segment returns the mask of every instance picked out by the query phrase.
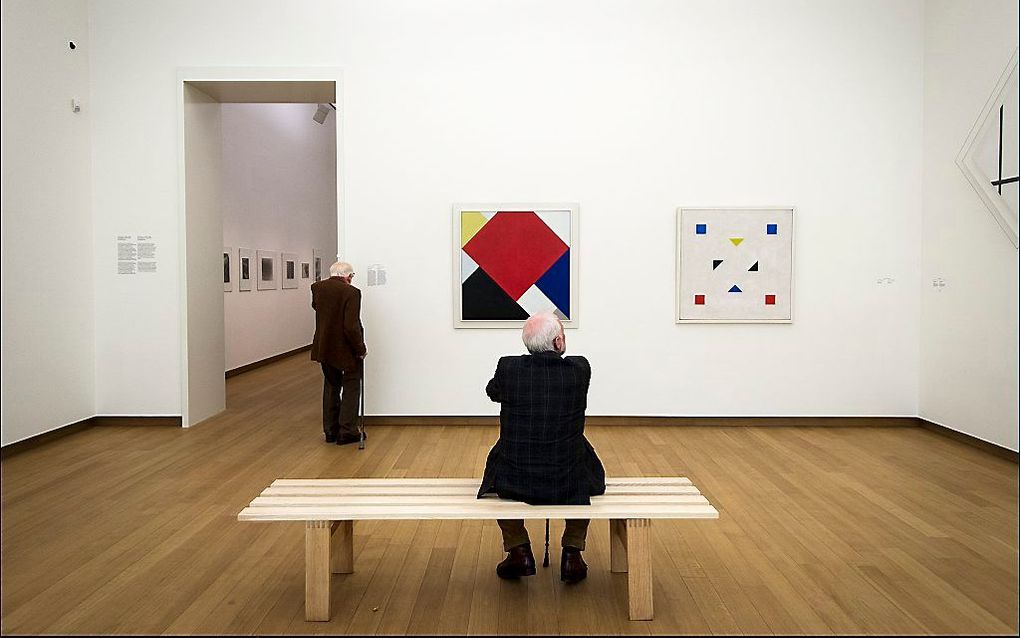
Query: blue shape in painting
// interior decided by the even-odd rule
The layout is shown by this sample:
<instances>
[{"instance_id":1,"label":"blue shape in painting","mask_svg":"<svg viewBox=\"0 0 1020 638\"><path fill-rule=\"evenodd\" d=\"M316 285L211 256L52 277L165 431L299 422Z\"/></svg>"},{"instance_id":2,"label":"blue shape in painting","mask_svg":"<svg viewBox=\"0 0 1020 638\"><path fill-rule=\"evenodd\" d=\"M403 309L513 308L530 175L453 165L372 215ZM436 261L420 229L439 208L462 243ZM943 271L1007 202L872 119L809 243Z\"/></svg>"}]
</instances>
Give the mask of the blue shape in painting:
<instances>
[{"instance_id":1,"label":"blue shape in painting","mask_svg":"<svg viewBox=\"0 0 1020 638\"><path fill-rule=\"evenodd\" d=\"M569 257L570 253L569 248L546 272L536 283L537 287L545 294L566 317L570 318L570 262Z\"/></svg>"},{"instance_id":2,"label":"blue shape in painting","mask_svg":"<svg viewBox=\"0 0 1020 638\"><path fill-rule=\"evenodd\" d=\"M742 291L737 285L733 285L728 291L728 292L735 293L741 293Z\"/></svg>"},{"instance_id":3,"label":"blue shape in painting","mask_svg":"<svg viewBox=\"0 0 1020 638\"><path fill-rule=\"evenodd\" d=\"M767 224L766 227L766 231L768 235L776 235L778 231L777 230L777 224Z\"/></svg>"},{"instance_id":4,"label":"blue shape in painting","mask_svg":"<svg viewBox=\"0 0 1020 638\"><path fill-rule=\"evenodd\" d=\"M696 224L696 229L695 227L696 234L702 235L707 234L707 224Z\"/></svg>"}]
</instances>

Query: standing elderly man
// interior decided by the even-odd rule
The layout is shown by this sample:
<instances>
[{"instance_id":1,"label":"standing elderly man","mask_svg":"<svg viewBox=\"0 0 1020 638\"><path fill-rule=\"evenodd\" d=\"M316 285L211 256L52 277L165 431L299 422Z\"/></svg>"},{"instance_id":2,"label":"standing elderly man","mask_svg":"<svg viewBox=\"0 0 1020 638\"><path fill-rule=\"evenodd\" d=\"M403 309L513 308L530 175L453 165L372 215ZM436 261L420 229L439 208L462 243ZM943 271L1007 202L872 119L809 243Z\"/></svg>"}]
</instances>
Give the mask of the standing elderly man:
<instances>
[{"instance_id":1,"label":"standing elderly man","mask_svg":"<svg viewBox=\"0 0 1020 638\"><path fill-rule=\"evenodd\" d=\"M494 376L485 389L491 401L501 403L499 439L488 455L485 471L478 497L490 493L531 504L590 505L590 496L603 494L606 488L604 467L584 435L585 411L591 371L588 361L580 356L564 357L566 341L562 322L552 313L535 314L525 322L522 338L530 355L500 357ZM498 520L507 557L496 568L500 578L517 578L536 574L535 560L524 520ZM587 566L582 558L589 520L567 520L562 540L561 580L570 583L582 580L587 576Z\"/></svg>"},{"instance_id":2,"label":"standing elderly man","mask_svg":"<svg viewBox=\"0 0 1020 638\"><path fill-rule=\"evenodd\" d=\"M324 380L322 416L326 443L343 445L360 441L362 436L355 423L357 413L363 366L362 361L367 353L360 313L362 292L351 284L355 274L350 263L339 261L330 266L330 278L311 284L312 306L315 311L316 324L311 351L311 359L321 364Z\"/></svg>"}]
</instances>

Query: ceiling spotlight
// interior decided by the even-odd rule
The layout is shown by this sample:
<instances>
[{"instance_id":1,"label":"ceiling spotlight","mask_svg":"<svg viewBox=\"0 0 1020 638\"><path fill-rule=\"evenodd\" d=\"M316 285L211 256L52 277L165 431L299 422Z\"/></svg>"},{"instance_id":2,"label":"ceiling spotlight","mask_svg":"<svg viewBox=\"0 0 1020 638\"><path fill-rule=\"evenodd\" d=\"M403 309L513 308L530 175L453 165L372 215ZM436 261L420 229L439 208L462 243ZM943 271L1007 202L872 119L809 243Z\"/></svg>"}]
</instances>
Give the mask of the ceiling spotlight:
<instances>
[{"instance_id":1,"label":"ceiling spotlight","mask_svg":"<svg viewBox=\"0 0 1020 638\"><path fill-rule=\"evenodd\" d=\"M314 121L323 125L327 117L331 110L335 110L335 106L332 104L323 104L319 103L313 118Z\"/></svg>"}]
</instances>

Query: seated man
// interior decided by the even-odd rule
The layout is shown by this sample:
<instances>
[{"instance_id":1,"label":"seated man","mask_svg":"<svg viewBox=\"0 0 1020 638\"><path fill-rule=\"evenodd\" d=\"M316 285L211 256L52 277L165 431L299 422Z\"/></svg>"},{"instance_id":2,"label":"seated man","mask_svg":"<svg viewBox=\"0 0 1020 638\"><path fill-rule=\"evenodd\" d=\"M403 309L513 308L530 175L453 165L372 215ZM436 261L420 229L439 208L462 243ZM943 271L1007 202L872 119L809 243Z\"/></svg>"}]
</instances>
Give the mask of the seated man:
<instances>
[{"instance_id":1,"label":"seated man","mask_svg":"<svg viewBox=\"0 0 1020 638\"><path fill-rule=\"evenodd\" d=\"M501 403L500 437L490 452L478 497L490 493L531 504L567 505L590 504L590 496L603 494L606 488L604 467L584 435L586 400L591 371L588 361L580 356L565 357L565 334L560 320L550 313L533 315L524 325L522 337L530 355L504 356L499 360L494 377L487 383L486 392L492 401ZM524 520L498 520L507 557L496 568L500 578L516 578L536 574L534 558ZM587 574L587 566L582 557L589 520L567 520L562 540L561 581L572 582L583 580Z\"/></svg>"}]
</instances>

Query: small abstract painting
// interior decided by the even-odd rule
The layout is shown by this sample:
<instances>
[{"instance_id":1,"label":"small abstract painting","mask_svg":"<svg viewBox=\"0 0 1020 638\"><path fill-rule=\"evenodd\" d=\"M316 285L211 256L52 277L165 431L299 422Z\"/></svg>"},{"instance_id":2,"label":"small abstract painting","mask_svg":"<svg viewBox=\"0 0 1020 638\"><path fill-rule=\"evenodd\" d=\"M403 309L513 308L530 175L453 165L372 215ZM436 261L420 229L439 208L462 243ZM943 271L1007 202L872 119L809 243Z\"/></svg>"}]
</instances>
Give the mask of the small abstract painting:
<instances>
[{"instance_id":1,"label":"small abstract painting","mask_svg":"<svg viewBox=\"0 0 1020 638\"><path fill-rule=\"evenodd\" d=\"M310 279L310 262L301 262L301 279Z\"/></svg>"},{"instance_id":2,"label":"small abstract painting","mask_svg":"<svg viewBox=\"0 0 1020 638\"><path fill-rule=\"evenodd\" d=\"M455 292L454 325L459 328L495 328L518 327L531 315L541 312L552 312L562 320L565 327L577 327L578 223L579 207L575 204L463 204L454 206L454 258Z\"/></svg>"},{"instance_id":3,"label":"small abstract painting","mask_svg":"<svg viewBox=\"0 0 1020 638\"><path fill-rule=\"evenodd\" d=\"M758 323L792 323L793 223L794 212L793 208L680 208L677 213L677 322Z\"/></svg>"}]
</instances>

